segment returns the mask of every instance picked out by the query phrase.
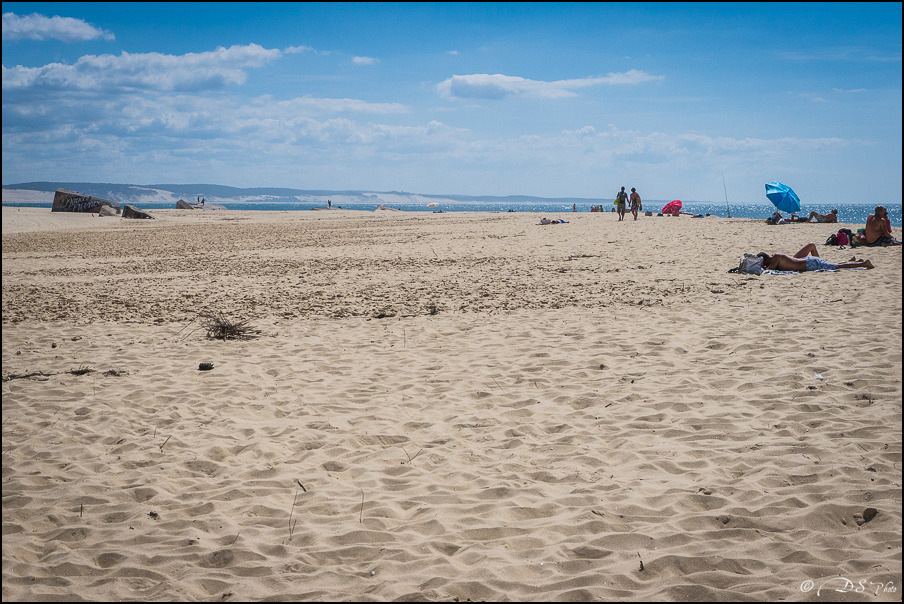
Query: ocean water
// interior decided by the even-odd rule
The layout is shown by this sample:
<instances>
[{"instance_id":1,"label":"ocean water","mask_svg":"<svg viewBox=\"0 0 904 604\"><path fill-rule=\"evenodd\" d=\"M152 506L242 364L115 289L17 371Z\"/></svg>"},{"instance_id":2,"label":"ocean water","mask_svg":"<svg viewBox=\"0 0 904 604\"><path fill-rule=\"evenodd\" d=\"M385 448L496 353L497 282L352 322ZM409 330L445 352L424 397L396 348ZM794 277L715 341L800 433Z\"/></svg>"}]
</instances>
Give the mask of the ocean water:
<instances>
[{"instance_id":1,"label":"ocean water","mask_svg":"<svg viewBox=\"0 0 904 604\"><path fill-rule=\"evenodd\" d=\"M510 212L560 213L573 211L573 204L560 201L540 202L508 202L496 201L488 202L445 202L434 208L428 208L425 203L411 204L387 204L392 208L408 212ZM685 202L681 211L724 217L755 219L765 219L775 211L774 207L765 203L734 204L695 202ZM874 211L875 205L863 204L844 204L840 205L818 204L808 204L797 214L807 216L812 210L824 215L834 208L838 208L838 220L843 223L864 224L868 215ZM304 202L220 202L209 200L211 204L219 205L234 210L281 211L307 211L324 207L322 203ZM896 227L902 227L902 205L885 204L891 224ZM347 203L334 206L352 210L371 211L377 207L378 203ZM139 205L142 210L175 209L175 203L165 202L154 202ZM3 202L3 206L18 207L51 207L51 203ZM644 210L658 212L668 202L653 201L644 203ZM576 203L577 212L590 212L592 204L588 202ZM607 212L613 205L604 203L603 207Z\"/></svg>"}]
</instances>

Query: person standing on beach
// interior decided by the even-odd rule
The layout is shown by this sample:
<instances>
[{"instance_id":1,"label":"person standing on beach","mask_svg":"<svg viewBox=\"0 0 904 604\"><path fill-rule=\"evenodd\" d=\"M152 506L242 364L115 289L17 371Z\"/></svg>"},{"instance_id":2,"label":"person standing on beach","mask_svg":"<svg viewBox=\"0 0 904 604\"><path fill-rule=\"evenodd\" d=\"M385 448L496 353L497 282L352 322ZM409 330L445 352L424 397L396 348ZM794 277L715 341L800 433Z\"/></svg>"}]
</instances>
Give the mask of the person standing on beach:
<instances>
[{"instance_id":1,"label":"person standing on beach","mask_svg":"<svg viewBox=\"0 0 904 604\"><path fill-rule=\"evenodd\" d=\"M626 212L626 206L628 199L627 193L625 191L625 187L621 187L620 191L617 195L616 200L617 210L619 218L619 222L623 220Z\"/></svg>"},{"instance_id":2,"label":"person standing on beach","mask_svg":"<svg viewBox=\"0 0 904 604\"><path fill-rule=\"evenodd\" d=\"M639 212L641 208L641 199L635 188L632 187L631 191L632 191L630 198L631 210L634 220L637 220Z\"/></svg>"}]
</instances>

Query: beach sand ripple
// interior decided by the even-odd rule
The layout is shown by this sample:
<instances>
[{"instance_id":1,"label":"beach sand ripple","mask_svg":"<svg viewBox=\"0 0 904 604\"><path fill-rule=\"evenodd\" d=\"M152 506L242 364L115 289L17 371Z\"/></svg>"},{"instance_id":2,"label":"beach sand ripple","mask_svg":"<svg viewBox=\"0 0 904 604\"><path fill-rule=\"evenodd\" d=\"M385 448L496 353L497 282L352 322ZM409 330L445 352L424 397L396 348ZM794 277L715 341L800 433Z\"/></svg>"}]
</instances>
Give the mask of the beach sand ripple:
<instances>
[{"instance_id":1,"label":"beach sand ripple","mask_svg":"<svg viewBox=\"0 0 904 604\"><path fill-rule=\"evenodd\" d=\"M520 214L373 215L368 213L163 212L157 221L137 224L110 218L66 230L33 212L19 220L3 208L3 600L28 600L427 600L566 601L606 600L901 601L901 248L857 249L879 268L869 271L754 277L726 273L744 251L796 249L821 235L817 224L768 229L754 220L648 218L619 224L609 215L571 214L567 225L536 226L539 216ZM200 318L213 311L250 321L261 334L249 340L206 339ZM846 252L819 246L830 261Z\"/></svg>"}]
</instances>

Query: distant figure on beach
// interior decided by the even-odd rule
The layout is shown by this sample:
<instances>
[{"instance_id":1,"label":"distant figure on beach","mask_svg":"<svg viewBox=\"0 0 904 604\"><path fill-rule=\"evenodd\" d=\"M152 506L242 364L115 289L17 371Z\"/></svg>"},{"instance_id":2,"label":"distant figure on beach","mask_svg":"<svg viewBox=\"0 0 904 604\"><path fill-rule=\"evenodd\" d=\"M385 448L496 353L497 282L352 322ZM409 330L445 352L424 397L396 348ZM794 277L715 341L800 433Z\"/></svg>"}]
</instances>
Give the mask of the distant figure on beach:
<instances>
[{"instance_id":1,"label":"distant figure on beach","mask_svg":"<svg viewBox=\"0 0 904 604\"><path fill-rule=\"evenodd\" d=\"M543 217L538 224L542 225L555 224L562 224L567 223L567 221L559 219L555 219L551 220L545 217Z\"/></svg>"},{"instance_id":2,"label":"distant figure on beach","mask_svg":"<svg viewBox=\"0 0 904 604\"><path fill-rule=\"evenodd\" d=\"M894 239L892 232L890 221L887 214L887 210L882 206L877 206L872 214L868 216L864 232L857 234L857 242L863 245L878 246L901 245L901 242Z\"/></svg>"},{"instance_id":3,"label":"distant figure on beach","mask_svg":"<svg viewBox=\"0 0 904 604\"><path fill-rule=\"evenodd\" d=\"M576 204L577 203L573 204L573 212L576 212Z\"/></svg>"},{"instance_id":4,"label":"distant figure on beach","mask_svg":"<svg viewBox=\"0 0 904 604\"><path fill-rule=\"evenodd\" d=\"M642 207L641 203L641 199L639 195L636 191L636 188L632 187L631 191L630 200L630 209L635 221L637 220L638 214Z\"/></svg>"},{"instance_id":5,"label":"distant figure on beach","mask_svg":"<svg viewBox=\"0 0 904 604\"><path fill-rule=\"evenodd\" d=\"M815 243L809 243L792 256L779 253L771 255L761 251L757 256L763 257L763 270L769 270L802 272L809 271L860 268L874 269L874 265L868 260L852 258L848 261L839 263L831 263L820 258Z\"/></svg>"},{"instance_id":6,"label":"distant figure on beach","mask_svg":"<svg viewBox=\"0 0 904 604\"><path fill-rule=\"evenodd\" d=\"M830 213L822 215L812 210L807 220L808 222L827 223L837 223L837 217L838 209L832 209Z\"/></svg>"},{"instance_id":7,"label":"distant figure on beach","mask_svg":"<svg viewBox=\"0 0 904 604\"><path fill-rule=\"evenodd\" d=\"M797 222L799 223L808 222L808 218L800 217L796 216L796 213L792 213L787 219L782 216L779 211L775 211L770 217L766 219L767 224L784 224Z\"/></svg>"},{"instance_id":8,"label":"distant figure on beach","mask_svg":"<svg viewBox=\"0 0 904 604\"><path fill-rule=\"evenodd\" d=\"M328 208L331 208L331 200L328 199Z\"/></svg>"},{"instance_id":9,"label":"distant figure on beach","mask_svg":"<svg viewBox=\"0 0 904 604\"><path fill-rule=\"evenodd\" d=\"M617 210L619 218L619 222L623 220L626 212L626 206L628 199L627 193L625 191L625 187L621 187L620 191L617 195L616 200Z\"/></svg>"}]
</instances>

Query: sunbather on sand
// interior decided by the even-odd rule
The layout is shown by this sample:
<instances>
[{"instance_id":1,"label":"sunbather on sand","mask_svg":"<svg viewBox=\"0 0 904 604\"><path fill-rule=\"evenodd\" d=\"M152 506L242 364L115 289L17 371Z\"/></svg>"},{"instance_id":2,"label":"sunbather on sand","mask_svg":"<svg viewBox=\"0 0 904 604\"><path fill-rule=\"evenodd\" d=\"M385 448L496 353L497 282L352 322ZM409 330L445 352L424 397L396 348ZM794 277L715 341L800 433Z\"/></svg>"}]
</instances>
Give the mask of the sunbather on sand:
<instances>
[{"instance_id":1,"label":"sunbather on sand","mask_svg":"<svg viewBox=\"0 0 904 604\"><path fill-rule=\"evenodd\" d=\"M785 218L776 210L770 217L766 219L767 224L773 225L778 224L783 224L799 222L806 222L809 220L802 217L798 217L796 213L792 213L789 218Z\"/></svg>"},{"instance_id":2,"label":"sunbather on sand","mask_svg":"<svg viewBox=\"0 0 904 604\"><path fill-rule=\"evenodd\" d=\"M803 272L807 271L864 268L870 269L875 268L870 261L853 257L849 261L838 263L830 263L820 258L815 243L810 243L792 256L780 253L771 255L763 252L756 255L763 257L763 270L770 270Z\"/></svg>"},{"instance_id":3,"label":"sunbather on sand","mask_svg":"<svg viewBox=\"0 0 904 604\"><path fill-rule=\"evenodd\" d=\"M812 222L813 221L820 223L837 223L837 216L838 210L833 208L829 214L822 215L815 211L811 212L807 220Z\"/></svg>"}]
</instances>

